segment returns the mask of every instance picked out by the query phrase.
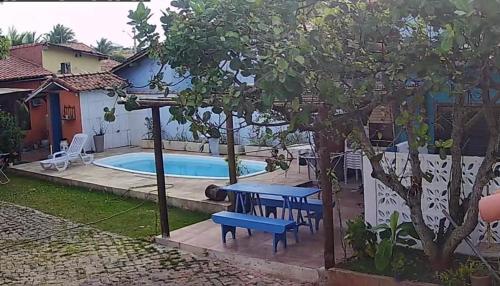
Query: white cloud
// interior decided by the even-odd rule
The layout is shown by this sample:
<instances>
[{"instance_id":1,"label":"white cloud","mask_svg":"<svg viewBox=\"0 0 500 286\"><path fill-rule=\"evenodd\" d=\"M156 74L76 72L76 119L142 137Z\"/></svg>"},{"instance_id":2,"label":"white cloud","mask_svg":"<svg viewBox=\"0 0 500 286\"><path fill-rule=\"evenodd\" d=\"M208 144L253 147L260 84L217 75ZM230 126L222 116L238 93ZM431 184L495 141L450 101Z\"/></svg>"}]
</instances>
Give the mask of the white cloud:
<instances>
[{"instance_id":1,"label":"white cloud","mask_svg":"<svg viewBox=\"0 0 500 286\"><path fill-rule=\"evenodd\" d=\"M89 45L94 45L96 41L102 37L107 38L113 42L125 46L132 46L133 42L132 38L127 34L131 34L131 26L127 25L128 20L127 16L129 10L134 10L138 3L130 2L44 2L39 3L33 2L4 2L0 7L0 27L5 35L9 26L15 26L18 31L35 31L40 35L49 31L53 25L60 23L73 29L78 40ZM162 11L169 7L170 0L151 0L151 2L145 2L145 5L151 8L154 15L151 23L159 25L159 19Z\"/></svg>"}]
</instances>

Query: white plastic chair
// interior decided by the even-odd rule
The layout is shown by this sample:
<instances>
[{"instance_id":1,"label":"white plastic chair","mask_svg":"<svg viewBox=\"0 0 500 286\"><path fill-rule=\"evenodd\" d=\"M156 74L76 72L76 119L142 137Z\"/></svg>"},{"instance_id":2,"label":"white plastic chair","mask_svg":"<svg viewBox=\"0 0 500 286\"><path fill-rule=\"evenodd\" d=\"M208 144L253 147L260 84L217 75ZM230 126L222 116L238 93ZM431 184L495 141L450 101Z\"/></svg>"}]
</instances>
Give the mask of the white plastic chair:
<instances>
[{"instance_id":1,"label":"white plastic chair","mask_svg":"<svg viewBox=\"0 0 500 286\"><path fill-rule=\"evenodd\" d=\"M81 160L85 164L90 164L92 161L92 156L84 154L83 150L85 145L88 138L87 134L80 133L75 135L70 145L66 151L60 151L53 154L49 156L49 159L40 161L42 168L46 170L53 169L60 171L66 170L70 163Z\"/></svg>"},{"instance_id":2,"label":"white plastic chair","mask_svg":"<svg viewBox=\"0 0 500 286\"><path fill-rule=\"evenodd\" d=\"M346 139L345 143L344 156L344 182L347 183L347 175L348 169L354 169L355 171L355 177L357 183L358 181L358 175L357 170L361 170L361 175L363 174L362 151L360 150L351 149Z\"/></svg>"}]
</instances>

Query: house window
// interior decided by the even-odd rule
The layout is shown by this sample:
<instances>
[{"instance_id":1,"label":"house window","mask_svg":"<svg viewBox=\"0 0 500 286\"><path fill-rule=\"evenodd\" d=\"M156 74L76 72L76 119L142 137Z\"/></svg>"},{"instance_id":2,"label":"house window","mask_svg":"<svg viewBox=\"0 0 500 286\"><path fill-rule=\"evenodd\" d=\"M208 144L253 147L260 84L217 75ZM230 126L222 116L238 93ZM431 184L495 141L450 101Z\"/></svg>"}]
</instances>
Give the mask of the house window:
<instances>
[{"instance_id":1,"label":"house window","mask_svg":"<svg viewBox=\"0 0 500 286\"><path fill-rule=\"evenodd\" d=\"M61 69L60 67L60 72L63 74L70 74L71 72L71 63L67 62L65 63L61 63L60 65Z\"/></svg>"}]
</instances>

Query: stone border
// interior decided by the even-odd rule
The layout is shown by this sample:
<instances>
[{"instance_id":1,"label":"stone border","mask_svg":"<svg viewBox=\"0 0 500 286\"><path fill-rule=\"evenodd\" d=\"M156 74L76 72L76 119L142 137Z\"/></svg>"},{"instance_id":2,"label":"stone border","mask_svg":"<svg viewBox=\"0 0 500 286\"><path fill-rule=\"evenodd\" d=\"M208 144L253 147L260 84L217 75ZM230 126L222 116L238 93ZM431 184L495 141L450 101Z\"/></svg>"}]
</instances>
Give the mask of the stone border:
<instances>
[{"instance_id":1,"label":"stone border","mask_svg":"<svg viewBox=\"0 0 500 286\"><path fill-rule=\"evenodd\" d=\"M321 278L320 284L327 285L351 285L374 286L439 286L439 285L431 283L408 281L396 281L394 278L390 277L372 274L357 272L349 270L338 268L333 268L325 271L324 269L320 272Z\"/></svg>"}]
</instances>

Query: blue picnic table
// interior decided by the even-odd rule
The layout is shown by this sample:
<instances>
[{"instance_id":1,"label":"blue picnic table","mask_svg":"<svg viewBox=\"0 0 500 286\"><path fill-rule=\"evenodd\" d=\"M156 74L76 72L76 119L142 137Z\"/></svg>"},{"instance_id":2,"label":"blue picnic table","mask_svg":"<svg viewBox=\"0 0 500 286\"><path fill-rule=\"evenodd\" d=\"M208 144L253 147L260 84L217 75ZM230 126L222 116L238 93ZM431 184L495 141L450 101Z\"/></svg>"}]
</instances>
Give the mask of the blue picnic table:
<instances>
[{"instance_id":1,"label":"blue picnic table","mask_svg":"<svg viewBox=\"0 0 500 286\"><path fill-rule=\"evenodd\" d=\"M254 202L256 202L259 208L260 215L263 215L260 199L261 195L282 197L283 201L282 209L283 209L281 218L284 219L285 215L285 211L288 211L288 220L294 220L292 204L297 210L297 226L306 225L310 227L311 234L314 232L308 205L308 197L316 194L320 192L320 189L307 187L296 187L284 185L272 184L246 183L237 183L220 188L223 190L235 193L235 212L240 212L240 205L241 207L241 212L245 212L245 207L248 196L250 199L250 212L256 214ZM306 223L302 215L302 210L306 211L308 223Z\"/></svg>"}]
</instances>

